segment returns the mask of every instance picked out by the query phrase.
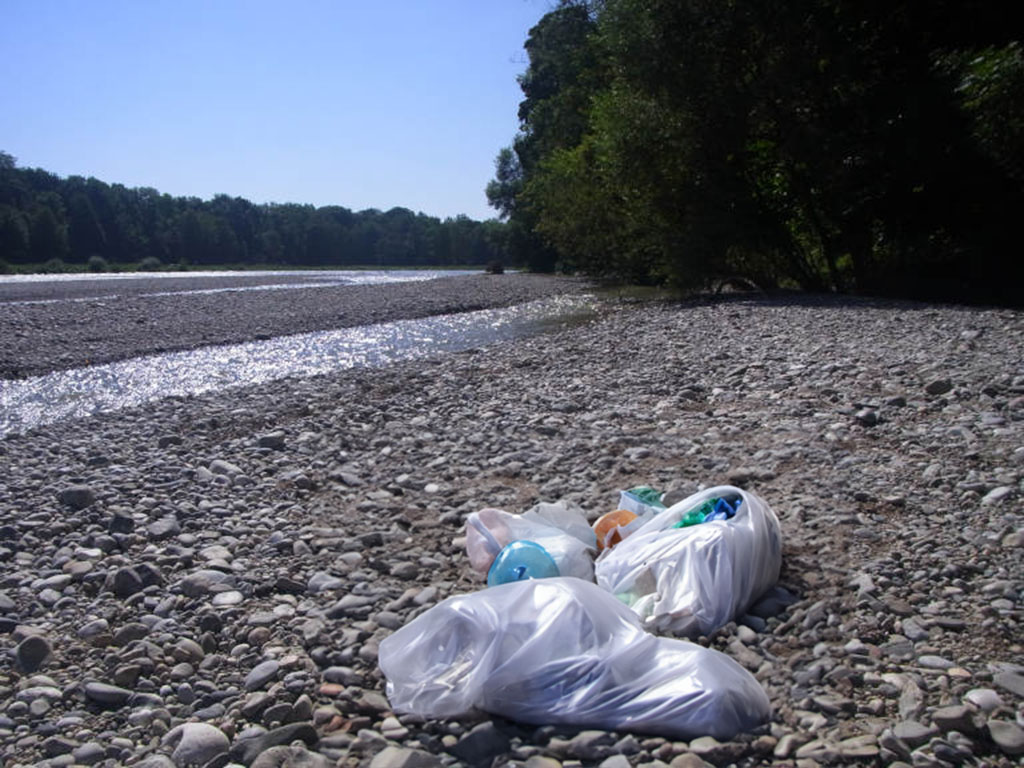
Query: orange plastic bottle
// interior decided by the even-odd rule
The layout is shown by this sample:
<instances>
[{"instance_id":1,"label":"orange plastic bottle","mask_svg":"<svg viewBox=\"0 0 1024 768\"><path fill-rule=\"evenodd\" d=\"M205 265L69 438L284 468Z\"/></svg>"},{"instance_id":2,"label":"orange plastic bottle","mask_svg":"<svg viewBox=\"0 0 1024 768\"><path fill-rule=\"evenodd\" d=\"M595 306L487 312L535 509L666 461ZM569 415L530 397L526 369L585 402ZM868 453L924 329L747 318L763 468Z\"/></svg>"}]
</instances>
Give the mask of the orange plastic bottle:
<instances>
[{"instance_id":1,"label":"orange plastic bottle","mask_svg":"<svg viewBox=\"0 0 1024 768\"><path fill-rule=\"evenodd\" d=\"M620 509L607 513L596 520L593 525L593 529L597 538L598 551L612 548L622 540L621 532L617 529L628 524L637 518L636 514L628 510Z\"/></svg>"}]
</instances>

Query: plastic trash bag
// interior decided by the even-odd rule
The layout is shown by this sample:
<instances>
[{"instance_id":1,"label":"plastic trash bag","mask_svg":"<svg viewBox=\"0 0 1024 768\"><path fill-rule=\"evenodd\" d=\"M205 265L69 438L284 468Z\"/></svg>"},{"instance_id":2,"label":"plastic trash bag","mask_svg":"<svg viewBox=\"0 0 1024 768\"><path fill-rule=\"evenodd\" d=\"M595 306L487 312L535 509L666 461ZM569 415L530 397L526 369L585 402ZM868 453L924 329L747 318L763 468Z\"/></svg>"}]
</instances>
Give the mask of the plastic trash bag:
<instances>
[{"instance_id":1,"label":"plastic trash bag","mask_svg":"<svg viewBox=\"0 0 1024 768\"><path fill-rule=\"evenodd\" d=\"M766 502L753 494L731 486L719 486L694 494L663 511L612 549L602 553L594 565L597 584L631 607L649 630L686 636L707 635L743 613L777 581L781 564L781 535L778 520ZM743 499L734 517L723 521L710 521L682 528L673 528L687 513L711 498L737 494Z\"/></svg>"},{"instance_id":2,"label":"plastic trash bag","mask_svg":"<svg viewBox=\"0 0 1024 768\"><path fill-rule=\"evenodd\" d=\"M656 734L682 740L708 734L722 740L765 722L771 713L768 697L755 678L727 655L683 640L657 637L644 631L634 613L607 592L582 580L565 577L509 583L474 593L448 598L384 640L379 647L379 665L387 680L386 693L394 711L429 718L460 718L485 712L532 724L558 724Z\"/></svg>"},{"instance_id":3,"label":"plastic trash bag","mask_svg":"<svg viewBox=\"0 0 1024 768\"><path fill-rule=\"evenodd\" d=\"M467 540L467 554L473 569L486 576L494 560L505 546L515 541L525 540L534 542L543 548L555 561L561 576L572 576L590 581L594 581L593 558L596 553L596 537L581 510L558 503L541 503L521 515L512 514L496 509L488 508L469 515L466 522Z\"/></svg>"}]
</instances>

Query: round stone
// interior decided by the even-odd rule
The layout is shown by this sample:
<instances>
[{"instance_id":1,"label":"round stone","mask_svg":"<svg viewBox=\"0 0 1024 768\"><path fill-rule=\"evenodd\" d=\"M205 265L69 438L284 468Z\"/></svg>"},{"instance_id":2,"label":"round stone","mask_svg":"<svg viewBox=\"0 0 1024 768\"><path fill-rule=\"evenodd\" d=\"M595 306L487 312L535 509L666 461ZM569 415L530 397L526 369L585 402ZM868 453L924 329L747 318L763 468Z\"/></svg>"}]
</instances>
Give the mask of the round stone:
<instances>
[{"instance_id":1,"label":"round stone","mask_svg":"<svg viewBox=\"0 0 1024 768\"><path fill-rule=\"evenodd\" d=\"M172 758L177 766L202 766L228 751L230 743L228 737L219 729L206 723L185 723L174 728L163 737L163 744L173 746Z\"/></svg>"},{"instance_id":2,"label":"round stone","mask_svg":"<svg viewBox=\"0 0 1024 768\"><path fill-rule=\"evenodd\" d=\"M50 644L43 636L31 635L20 642L15 650L15 657L17 664L22 671L29 674L36 672L50 656L52 652Z\"/></svg>"}]
</instances>

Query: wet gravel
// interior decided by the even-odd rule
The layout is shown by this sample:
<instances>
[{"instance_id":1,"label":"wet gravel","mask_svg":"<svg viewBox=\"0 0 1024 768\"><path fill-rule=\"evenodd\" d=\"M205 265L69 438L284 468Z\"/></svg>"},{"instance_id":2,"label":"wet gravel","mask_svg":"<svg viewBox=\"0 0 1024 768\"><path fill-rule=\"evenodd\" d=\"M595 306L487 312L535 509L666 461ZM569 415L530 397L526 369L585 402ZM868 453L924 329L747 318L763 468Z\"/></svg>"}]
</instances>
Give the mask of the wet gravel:
<instances>
[{"instance_id":1,"label":"wet gravel","mask_svg":"<svg viewBox=\"0 0 1024 768\"><path fill-rule=\"evenodd\" d=\"M245 342L286 335L507 306L587 288L586 283L575 279L526 274L485 275L477 274L380 285L326 286L254 291L244 290L168 295L145 295L159 292L240 287L283 282L282 278L246 276L191 278L183 285L171 278L133 279L129 280L0 284L0 379L14 379L93 364L108 363L142 355Z\"/></svg>"},{"instance_id":2,"label":"wet gravel","mask_svg":"<svg viewBox=\"0 0 1024 768\"><path fill-rule=\"evenodd\" d=\"M0 441L0 763L7 765L283 766L592 765L620 768L630 765L1017 765L1024 753L1024 316L1016 311L857 301L742 298L683 304L606 304L597 323L442 358L159 402L145 409L63 423ZM783 526L781 589L701 643L723 650L753 672L771 697L771 723L722 743L706 737L685 742L625 733L528 726L493 718L459 722L417 720L391 712L375 657L382 638L448 596L481 587L463 554L464 518L485 505L520 513L539 500L576 502L592 519L614 507L619 489L643 483L681 492L725 482L752 489L772 505Z\"/></svg>"}]
</instances>

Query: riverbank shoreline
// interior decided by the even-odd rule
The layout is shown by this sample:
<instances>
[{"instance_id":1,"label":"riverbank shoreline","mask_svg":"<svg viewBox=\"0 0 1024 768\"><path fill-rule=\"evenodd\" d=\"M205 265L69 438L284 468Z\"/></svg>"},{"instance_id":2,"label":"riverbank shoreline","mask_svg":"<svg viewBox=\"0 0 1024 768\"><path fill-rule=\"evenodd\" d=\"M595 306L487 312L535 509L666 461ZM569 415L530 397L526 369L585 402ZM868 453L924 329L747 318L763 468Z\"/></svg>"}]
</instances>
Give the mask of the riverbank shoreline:
<instances>
[{"instance_id":1,"label":"riverbank shoreline","mask_svg":"<svg viewBox=\"0 0 1024 768\"><path fill-rule=\"evenodd\" d=\"M148 407L47 426L0 442L0 558L7 564L0 588L0 760L11 767L50 760L168 767L183 738L209 759L279 764L287 748L311 765L422 765L548 762L543 765L643 765L937 764L937 760L1012 766L1019 759L1024 709L1024 557L1024 368L1024 313L906 303L747 297L679 304L606 304L598 320L585 326L446 356L155 402ZM798 602L764 608L699 641L735 658L758 678L773 705L770 723L724 742L521 725L494 717L448 723L391 713L375 657L384 637L448 596L483 588L463 554L464 517L488 505L520 513L539 500L575 502L592 519L615 507L620 489L640 484L683 492L725 482L754 491L770 504L782 522L783 585Z\"/></svg>"},{"instance_id":2,"label":"riverbank shoreline","mask_svg":"<svg viewBox=\"0 0 1024 768\"><path fill-rule=\"evenodd\" d=\"M259 340L282 336L514 305L559 294L584 292L589 284L579 279L518 273L499 275L477 274L389 284L300 287L277 290L224 290L214 293L163 294L175 289L160 278L149 280L111 281L109 286L85 282L49 283L45 288L46 301L0 303L0 379L15 379L95 364L114 362L143 355ZM194 291L263 285L282 281L277 278L244 276L223 277L201 276L187 278L187 288Z\"/></svg>"}]
</instances>

